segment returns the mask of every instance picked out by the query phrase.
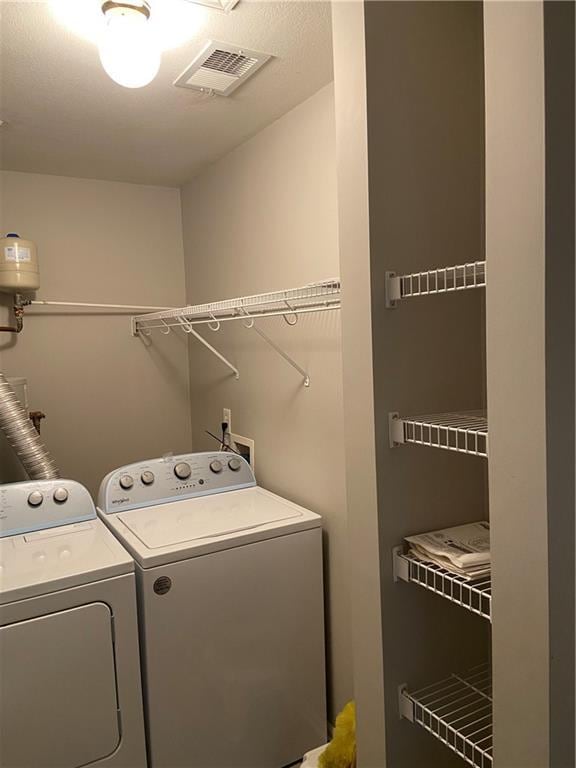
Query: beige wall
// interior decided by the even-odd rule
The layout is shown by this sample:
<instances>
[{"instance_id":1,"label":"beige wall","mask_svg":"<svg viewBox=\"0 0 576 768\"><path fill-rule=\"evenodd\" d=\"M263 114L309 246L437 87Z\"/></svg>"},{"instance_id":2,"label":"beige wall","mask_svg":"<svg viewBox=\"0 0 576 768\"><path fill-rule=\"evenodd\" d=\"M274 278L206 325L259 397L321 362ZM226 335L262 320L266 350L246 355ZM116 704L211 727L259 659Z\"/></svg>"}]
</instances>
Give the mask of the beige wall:
<instances>
[{"instance_id":1,"label":"beige wall","mask_svg":"<svg viewBox=\"0 0 576 768\"><path fill-rule=\"evenodd\" d=\"M352 695L348 628L347 535L345 499L339 313L333 312L301 317L297 327L289 328L282 319L261 320L261 326L310 372L312 386L305 390L300 376L253 332L235 324L214 333L207 329L202 333L237 365L241 375L236 382L224 366L198 343L191 342L191 392L195 449L214 447L204 430L218 431L223 407L231 407L234 431L256 440L256 470L260 484L324 515L328 605L331 714ZM330 85L219 161L183 189L183 221L188 298L195 303L298 286L339 274L338 262L333 91ZM295 626L294 633L306 630Z\"/></svg>"},{"instance_id":2,"label":"beige wall","mask_svg":"<svg viewBox=\"0 0 576 768\"><path fill-rule=\"evenodd\" d=\"M351 620L353 677L357 716L357 759L359 768L376 768L386 765L385 697L384 692L382 612L377 471L375 429L375 403L372 330L368 164L369 156L366 108L365 18L363 3L342 2L333 4L332 16L334 51L336 147L339 244L341 277L344 288L342 315L342 342L345 427L347 506L349 510Z\"/></svg>"},{"instance_id":3,"label":"beige wall","mask_svg":"<svg viewBox=\"0 0 576 768\"><path fill-rule=\"evenodd\" d=\"M8 375L25 376L29 381L30 406L48 414L41 431L64 475L85 483L94 492L105 473L119 465L165 452L191 449L188 380L188 352L184 338L175 335L155 337L149 347L130 335L128 317L68 314L32 316L37 310L28 311L23 332L15 341L5 334L0 335L0 369ZM99 181L10 172L1 173L1 231L16 231L38 243L42 281L38 297L55 300L160 305L182 304L185 298L179 190ZM8 319L8 310L0 308L0 321ZM5 307L9 301L5 296L0 302Z\"/></svg>"},{"instance_id":4,"label":"beige wall","mask_svg":"<svg viewBox=\"0 0 576 768\"><path fill-rule=\"evenodd\" d=\"M497 765L513 768L537 768L550 764L549 584L547 513L545 341L546 337L545 167L544 2L487 3L485 5L486 83L486 174L487 348L488 406L490 421L490 506L491 528L494 701L494 754Z\"/></svg>"}]
</instances>

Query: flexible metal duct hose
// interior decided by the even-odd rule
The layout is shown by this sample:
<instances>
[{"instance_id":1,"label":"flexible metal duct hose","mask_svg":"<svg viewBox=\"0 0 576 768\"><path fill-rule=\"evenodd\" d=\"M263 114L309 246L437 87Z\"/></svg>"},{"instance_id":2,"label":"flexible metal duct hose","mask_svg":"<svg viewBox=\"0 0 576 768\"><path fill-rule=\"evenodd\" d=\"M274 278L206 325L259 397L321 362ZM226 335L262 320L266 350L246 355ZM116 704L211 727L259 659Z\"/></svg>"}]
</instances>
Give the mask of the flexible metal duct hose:
<instances>
[{"instance_id":1,"label":"flexible metal duct hose","mask_svg":"<svg viewBox=\"0 0 576 768\"><path fill-rule=\"evenodd\" d=\"M18 399L12 387L4 375L0 372L0 427L22 464L30 479L53 479L61 476L49 453L40 439L24 408Z\"/></svg>"}]
</instances>

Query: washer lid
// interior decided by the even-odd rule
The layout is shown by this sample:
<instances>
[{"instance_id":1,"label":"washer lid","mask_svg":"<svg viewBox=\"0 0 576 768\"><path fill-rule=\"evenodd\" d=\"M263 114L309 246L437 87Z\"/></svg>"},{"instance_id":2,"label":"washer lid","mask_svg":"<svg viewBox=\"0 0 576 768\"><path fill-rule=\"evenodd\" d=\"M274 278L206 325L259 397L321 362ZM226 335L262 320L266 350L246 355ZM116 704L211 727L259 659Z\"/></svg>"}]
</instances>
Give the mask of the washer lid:
<instances>
[{"instance_id":1,"label":"washer lid","mask_svg":"<svg viewBox=\"0 0 576 768\"><path fill-rule=\"evenodd\" d=\"M106 522L110 525L137 560L146 567L217 551L285 534L320 526L321 517L260 487L255 487L122 512L106 518Z\"/></svg>"},{"instance_id":2,"label":"washer lid","mask_svg":"<svg viewBox=\"0 0 576 768\"><path fill-rule=\"evenodd\" d=\"M229 536L283 521L296 519L303 517L303 511L280 499L272 499L261 493L259 489L248 489L242 492L233 492L161 505L156 507L128 511L119 515L123 522L140 540L148 548L155 549L181 543Z\"/></svg>"}]
</instances>

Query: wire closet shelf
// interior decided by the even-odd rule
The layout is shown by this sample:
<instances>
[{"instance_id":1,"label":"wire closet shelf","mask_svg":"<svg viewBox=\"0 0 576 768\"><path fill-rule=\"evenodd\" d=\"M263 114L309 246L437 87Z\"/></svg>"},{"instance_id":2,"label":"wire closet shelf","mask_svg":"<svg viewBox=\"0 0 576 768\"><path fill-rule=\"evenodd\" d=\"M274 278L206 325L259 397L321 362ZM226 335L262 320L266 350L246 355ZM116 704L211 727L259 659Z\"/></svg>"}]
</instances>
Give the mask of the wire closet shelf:
<instances>
[{"instance_id":1,"label":"wire closet shelf","mask_svg":"<svg viewBox=\"0 0 576 768\"><path fill-rule=\"evenodd\" d=\"M402 417L396 412L389 414L390 446L395 447L407 443L415 444L479 456L488 457L488 428L486 415L485 411L465 411L457 413L432 414L412 417Z\"/></svg>"},{"instance_id":2,"label":"wire closet shelf","mask_svg":"<svg viewBox=\"0 0 576 768\"><path fill-rule=\"evenodd\" d=\"M300 365L278 344L255 323L258 319L269 317L282 317L289 326L297 325L299 315L340 309L340 280L334 278L298 288L242 297L210 303L165 310L134 316L131 320L132 334L144 340L156 329L163 334L169 334L172 329L178 329L195 338L220 360L238 379L240 375L238 368L199 333L194 326L205 326L213 332L219 331L223 322L240 321L246 328L251 329L281 357L300 374L305 387L310 387L310 377L307 371Z\"/></svg>"},{"instance_id":3,"label":"wire closet shelf","mask_svg":"<svg viewBox=\"0 0 576 768\"><path fill-rule=\"evenodd\" d=\"M477 261L463 264L444 267L401 275L391 272L386 272L386 307L391 308L395 307L398 300L413 297L447 293L484 287L486 286L486 261Z\"/></svg>"},{"instance_id":4,"label":"wire closet shelf","mask_svg":"<svg viewBox=\"0 0 576 768\"><path fill-rule=\"evenodd\" d=\"M180 327L183 323L189 326L206 324L216 331L219 323L230 321L242 321L247 325L256 319L264 317L281 316L290 324L295 325L298 315L306 313L340 309L340 282L337 278L297 288L243 297L134 316L133 321L134 332L148 334L155 329L164 330L171 327Z\"/></svg>"},{"instance_id":5,"label":"wire closet shelf","mask_svg":"<svg viewBox=\"0 0 576 768\"><path fill-rule=\"evenodd\" d=\"M435 563L420 560L412 555L403 551L403 546L394 549L394 577L396 581L400 580L418 585L470 611L491 621L491 577L487 576L471 581L448 571Z\"/></svg>"},{"instance_id":6,"label":"wire closet shelf","mask_svg":"<svg viewBox=\"0 0 576 768\"><path fill-rule=\"evenodd\" d=\"M490 665L484 664L474 668L462 676L454 674L437 683L413 692L408 692L404 686L400 689L400 710L403 717L421 726L450 748L468 763L476 768L491 768L493 764L492 749L492 685Z\"/></svg>"}]
</instances>

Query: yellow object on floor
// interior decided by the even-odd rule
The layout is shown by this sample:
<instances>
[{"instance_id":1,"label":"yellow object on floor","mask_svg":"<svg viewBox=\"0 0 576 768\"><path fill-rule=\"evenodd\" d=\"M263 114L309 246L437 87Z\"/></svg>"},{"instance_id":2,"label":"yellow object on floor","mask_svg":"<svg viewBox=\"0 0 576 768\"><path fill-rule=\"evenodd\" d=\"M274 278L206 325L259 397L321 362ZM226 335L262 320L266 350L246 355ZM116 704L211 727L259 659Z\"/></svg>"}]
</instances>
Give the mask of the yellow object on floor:
<instances>
[{"instance_id":1,"label":"yellow object on floor","mask_svg":"<svg viewBox=\"0 0 576 768\"><path fill-rule=\"evenodd\" d=\"M355 768L356 764L356 737L355 728L356 724L355 705L351 700L337 717L332 740L319 758L319 768Z\"/></svg>"}]
</instances>

